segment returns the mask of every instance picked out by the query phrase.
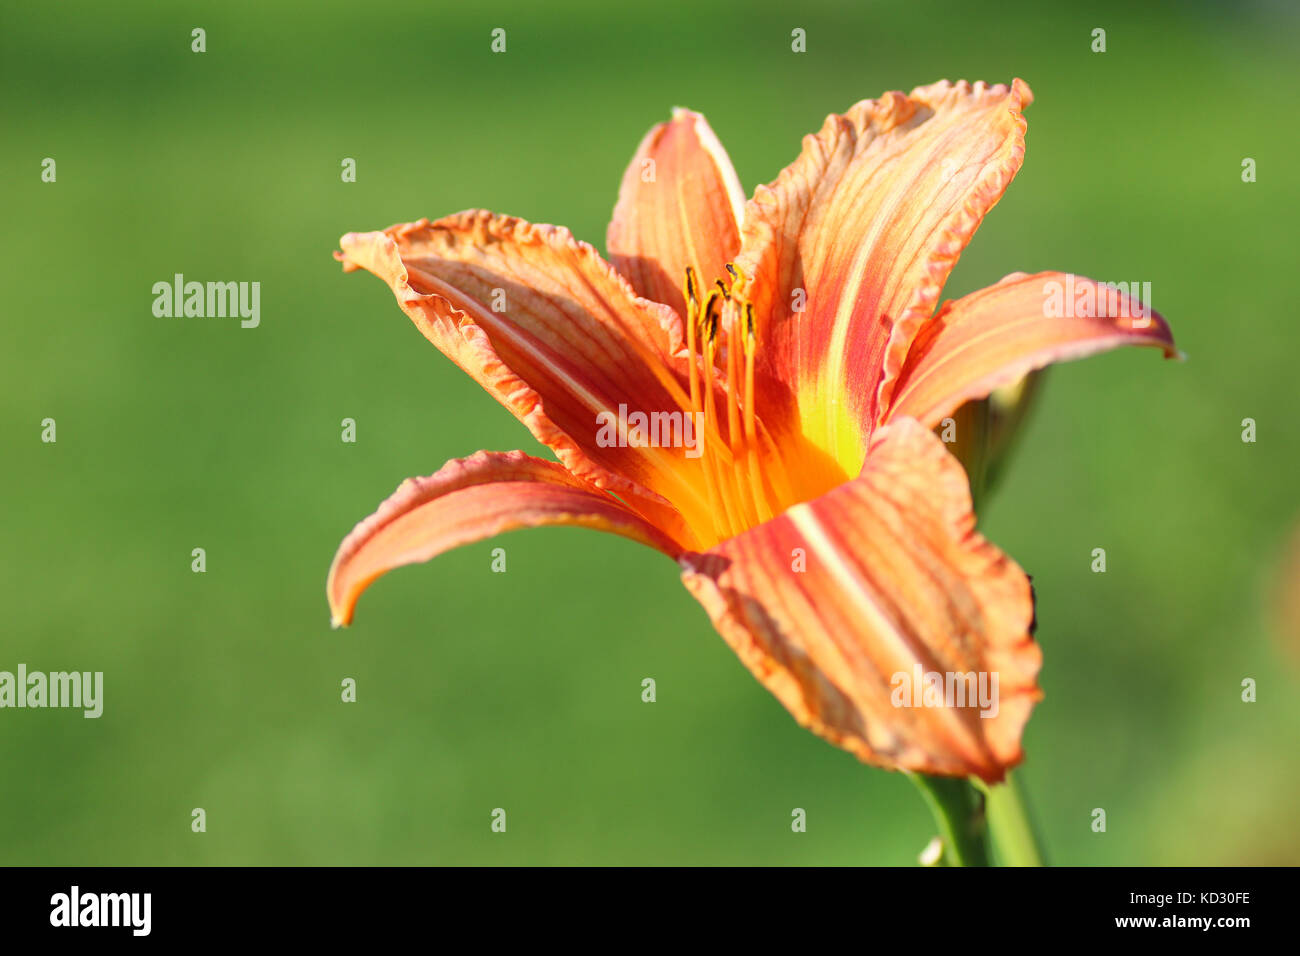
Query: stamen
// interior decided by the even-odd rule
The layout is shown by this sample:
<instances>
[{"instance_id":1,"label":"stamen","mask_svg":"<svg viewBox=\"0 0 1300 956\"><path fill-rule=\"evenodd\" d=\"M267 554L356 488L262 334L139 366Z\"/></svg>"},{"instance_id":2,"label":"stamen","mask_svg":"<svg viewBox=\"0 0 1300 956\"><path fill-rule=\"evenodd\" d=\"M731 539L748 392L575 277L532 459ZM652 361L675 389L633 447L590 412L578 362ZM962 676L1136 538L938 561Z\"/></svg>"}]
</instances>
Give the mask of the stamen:
<instances>
[{"instance_id":1,"label":"stamen","mask_svg":"<svg viewBox=\"0 0 1300 956\"><path fill-rule=\"evenodd\" d=\"M698 280L694 268L687 265L685 272L684 293L687 309L686 326L689 374L690 407L688 412L692 417L701 411L697 343L705 317L701 315ZM711 455L714 443L713 438L710 434L710 423L706 412L704 425L696 436L701 452L700 466L704 476L709 507L708 513L714 535L719 538L728 537L729 529L720 523L726 513L711 462ZM708 379L706 372L706 389Z\"/></svg>"},{"instance_id":2,"label":"stamen","mask_svg":"<svg viewBox=\"0 0 1300 956\"><path fill-rule=\"evenodd\" d=\"M721 310L721 301L725 296L725 292L711 291L705 301L702 312L702 326L707 338L707 344L712 345L716 338Z\"/></svg>"},{"instance_id":3,"label":"stamen","mask_svg":"<svg viewBox=\"0 0 1300 956\"><path fill-rule=\"evenodd\" d=\"M731 297L745 277L732 263L725 264L730 282L718 278L707 291L701 288L696 269L686 267L683 289L686 309L686 343L689 359L690 413L701 415L699 466L703 472L710 512L707 519L716 538L725 539L772 518L778 503L793 501L789 476L781 454L757 414L755 402L755 370L758 341L754 303ZM725 371L726 422L721 421L716 386ZM717 350L726 347L726 367L720 370Z\"/></svg>"},{"instance_id":4,"label":"stamen","mask_svg":"<svg viewBox=\"0 0 1300 956\"><path fill-rule=\"evenodd\" d=\"M699 303L698 292L698 282L695 270L692 266L686 266L685 273L684 295L689 307L693 310L698 310Z\"/></svg>"},{"instance_id":5,"label":"stamen","mask_svg":"<svg viewBox=\"0 0 1300 956\"><path fill-rule=\"evenodd\" d=\"M686 318L687 343L689 362L689 383L690 409L692 413L699 409L699 389L696 356L696 334L699 305L697 280L694 267L686 266L684 292L688 314Z\"/></svg>"},{"instance_id":6,"label":"stamen","mask_svg":"<svg viewBox=\"0 0 1300 956\"><path fill-rule=\"evenodd\" d=\"M714 390L715 357L714 352L722 294L716 290L709 293L702 308L702 320L704 371L704 411L707 431L710 438L716 436L720 439L717 447L707 446L712 453L707 455L706 471L711 471L716 467L721 467L723 472L714 474L720 488L732 474L730 449L721 439ZM721 495L723 510L728 526L733 532L741 526L733 509L732 494ZM720 460L725 449L728 461L724 463Z\"/></svg>"}]
</instances>

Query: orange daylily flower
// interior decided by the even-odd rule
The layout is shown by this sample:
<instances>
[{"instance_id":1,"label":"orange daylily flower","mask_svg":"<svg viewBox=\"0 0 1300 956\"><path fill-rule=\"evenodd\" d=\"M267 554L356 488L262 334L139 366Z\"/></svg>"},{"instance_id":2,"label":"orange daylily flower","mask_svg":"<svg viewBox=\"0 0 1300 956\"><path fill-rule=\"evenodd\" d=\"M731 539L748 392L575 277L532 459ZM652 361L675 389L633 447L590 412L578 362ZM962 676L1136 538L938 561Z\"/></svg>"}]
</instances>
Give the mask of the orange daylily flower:
<instances>
[{"instance_id":1,"label":"orange daylily flower","mask_svg":"<svg viewBox=\"0 0 1300 956\"><path fill-rule=\"evenodd\" d=\"M609 262L565 230L476 210L341 238L344 270L366 269L386 281L420 331L523 422L560 463L514 452L480 452L405 483L341 543L326 586L335 625L348 624L361 591L387 571L514 528L575 524L621 534L678 560L683 579L740 659L803 725L874 766L997 781L1021 758L1021 732L1038 697L1039 649L1032 637L1033 599L1025 573L976 531L966 474L932 430L963 405L1050 363L1131 343L1174 350L1165 320L1090 280L1069 276L1070 287L1110 306L1060 317L1044 309L1045 290L1061 273L1018 274L936 309L941 288L959 255L1022 163L1028 86L1017 79L1011 86L944 82L859 103L805 139L800 157L746 203L732 164L702 115L681 109L647 135L626 172L608 234ZM895 674L997 674L999 699L995 715L973 706L898 707L891 699Z\"/></svg>"}]
</instances>

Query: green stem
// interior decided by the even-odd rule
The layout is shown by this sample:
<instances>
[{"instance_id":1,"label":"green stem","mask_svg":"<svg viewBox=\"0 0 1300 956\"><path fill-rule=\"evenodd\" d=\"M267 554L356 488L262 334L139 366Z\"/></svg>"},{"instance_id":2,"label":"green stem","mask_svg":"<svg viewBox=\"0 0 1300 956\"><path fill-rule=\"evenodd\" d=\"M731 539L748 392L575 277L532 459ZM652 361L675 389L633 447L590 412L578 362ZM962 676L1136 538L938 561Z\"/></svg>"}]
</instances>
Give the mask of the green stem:
<instances>
[{"instance_id":1,"label":"green stem","mask_svg":"<svg viewBox=\"0 0 1300 956\"><path fill-rule=\"evenodd\" d=\"M908 774L923 795L939 826L942 848L939 865L954 866L989 866L992 858L989 847L991 842L998 863L1005 866L1044 866L1045 857L1025 801L1023 789L1017 776L1009 774L1004 784L990 787L981 782L961 778Z\"/></svg>"},{"instance_id":2,"label":"green stem","mask_svg":"<svg viewBox=\"0 0 1300 956\"><path fill-rule=\"evenodd\" d=\"M985 795L985 807L999 862L1006 866L1043 866L1045 861L1040 842L1025 801L1023 789L1016 775L1010 773L1004 783L993 787L978 784Z\"/></svg>"},{"instance_id":3,"label":"green stem","mask_svg":"<svg viewBox=\"0 0 1300 956\"><path fill-rule=\"evenodd\" d=\"M986 866L990 865L982 795L967 779L908 773L909 777L921 791L939 826L943 846L940 864L950 866Z\"/></svg>"}]
</instances>

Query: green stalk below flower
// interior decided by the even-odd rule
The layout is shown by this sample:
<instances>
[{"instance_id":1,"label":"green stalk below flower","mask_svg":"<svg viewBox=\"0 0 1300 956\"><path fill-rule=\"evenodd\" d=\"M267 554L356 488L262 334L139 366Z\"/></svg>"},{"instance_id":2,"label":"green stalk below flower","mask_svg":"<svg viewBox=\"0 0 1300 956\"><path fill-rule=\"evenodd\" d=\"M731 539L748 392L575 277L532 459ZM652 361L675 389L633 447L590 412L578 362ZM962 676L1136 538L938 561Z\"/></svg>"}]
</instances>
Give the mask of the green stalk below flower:
<instances>
[{"instance_id":1,"label":"green stalk below flower","mask_svg":"<svg viewBox=\"0 0 1300 956\"><path fill-rule=\"evenodd\" d=\"M990 866L982 796L966 778L934 776L909 772L908 776L920 790L939 826L942 849L940 856L935 865L948 866Z\"/></svg>"},{"instance_id":2,"label":"green stalk below flower","mask_svg":"<svg viewBox=\"0 0 1300 956\"><path fill-rule=\"evenodd\" d=\"M1005 783L992 787L963 778L934 776L909 773L909 777L921 792L932 812L940 831L941 849L938 858L927 863L943 866L988 866L995 862L1007 866L1044 866L1044 858L1024 800L1023 790L1014 776L1009 774Z\"/></svg>"}]
</instances>

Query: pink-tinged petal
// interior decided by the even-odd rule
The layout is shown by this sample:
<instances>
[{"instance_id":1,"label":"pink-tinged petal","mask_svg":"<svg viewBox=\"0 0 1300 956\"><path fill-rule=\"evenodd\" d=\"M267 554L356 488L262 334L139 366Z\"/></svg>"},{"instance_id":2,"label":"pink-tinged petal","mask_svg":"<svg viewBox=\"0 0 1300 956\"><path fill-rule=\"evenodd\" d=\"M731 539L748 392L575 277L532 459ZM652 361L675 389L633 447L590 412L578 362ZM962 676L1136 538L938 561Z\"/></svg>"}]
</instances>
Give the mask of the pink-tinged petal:
<instances>
[{"instance_id":1,"label":"pink-tinged petal","mask_svg":"<svg viewBox=\"0 0 1300 956\"><path fill-rule=\"evenodd\" d=\"M702 114L678 108L669 122L656 125L643 140L625 174L606 240L611 261L644 298L670 305L680 315L687 314L682 290L686 266L693 266L706 286L717 278L726 278L725 265L739 252L739 228L745 197L728 156Z\"/></svg>"},{"instance_id":2,"label":"pink-tinged petal","mask_svg":"<svg viewBox=\"0 0 1300 956\"><path fill-rule=\"evenodd\" d=\"M758 318L764 398L775 407L758 409L771 427L781 417L793 417L799 429L852 475L861 465L871 430L918 326L931 315L946 278L982 219L1001 196L1023 161L1025 122L1021 111L1033 98L1028 86L1018 79L1010 86L943 82L858 103L843 115L831 115L819 133L805 138L802 154L769 186L759 188L746 210L738 265L746 277L740 291L754 301Z\"/></svg>"},{"instance_id":3,"label":"pink-tinged petal","mask_svg":"<svg viewBox=\"0 0 1300 956\"><path fill-rule=\"evenodd\" d=\"M1021 733L1040 692L1035 682L1042 655L1032 638L1033 598L1028 579L1013 561L976 533L965 475L937 438L913 420L902 419L880 430L858 478L702 554L682 555L683 579L744 663L801 724L872 765L936 774L971 775L994 782L1022 758ZM985 675L985 691L992 691L991 675L997 674L997 692L983 717L979 706L895 706L916 701L902 689L918 670L923 673Z\"/></svg>"},{"instance_id":4,"label":"pink-tinged petal","mask_svg":"<svg viewBox=\"0 0 1300 956\"><path fill-rule=\"evenodd\" d=\"M881 417L909 416L933 427L966 401L982 398L999 388L1015 383L1028 373L1052 363L1080 358L1124 345L1154 346L1171 358L1178 354L1168 325L1158 313L1120 289L1080 277L1051 271L1032 275L1015 272L994 285L947 303L917 334L893 389L891 403Z\"/></svg>"},{"instance_id":5,"label":"pink-tinged petal","mask_svg":"<svg viewBox=\"0 0 1300 956\"><path fill-rule=\"evenodd\" d=\"M378 232L345 234L338 257L347 270L366 269L388 282L403 309L426 337L519 418L575 474L613 492L674 535L687 536L680 511L709 507L697 474L699 466L676 447L640 448L608 441L597 418L604 412L616 417L620 404L647 414L680 412L688 402L680 318L667 307L638 297L625 280L587 244L575 240L567 230L471 210L433 223L423 220Z\"/></svg>"},{"instance_id":6,"label":"pink-tinged petal","mask_svg":"<svg viewBox=\"0 0 1300 956\"><path fill-rule=\"evenodd\" d=\"M583 526L622 535L675 557L682 550L676 542L607 493L568 473L562 466L515 451L506 453L481 452L464 459L451 460L432 476L407 480L343 540L332 563L327 582L327 594L335 627L350 624L358 597L373 581L394 568L427 561L453 548L521 528L554 525Z\"/></svg>"}]
</instances>

